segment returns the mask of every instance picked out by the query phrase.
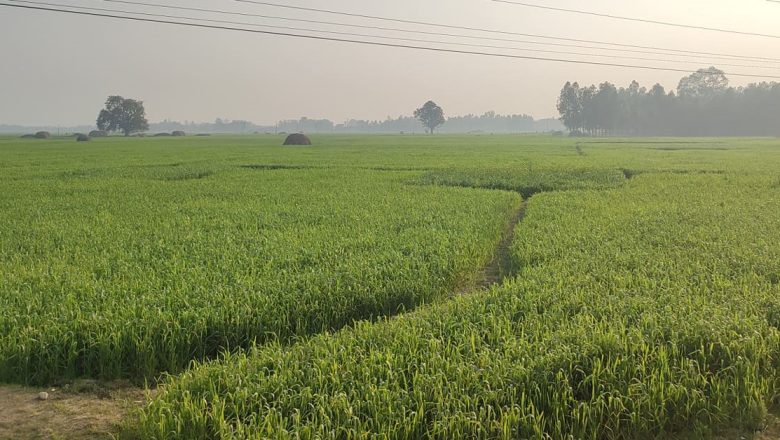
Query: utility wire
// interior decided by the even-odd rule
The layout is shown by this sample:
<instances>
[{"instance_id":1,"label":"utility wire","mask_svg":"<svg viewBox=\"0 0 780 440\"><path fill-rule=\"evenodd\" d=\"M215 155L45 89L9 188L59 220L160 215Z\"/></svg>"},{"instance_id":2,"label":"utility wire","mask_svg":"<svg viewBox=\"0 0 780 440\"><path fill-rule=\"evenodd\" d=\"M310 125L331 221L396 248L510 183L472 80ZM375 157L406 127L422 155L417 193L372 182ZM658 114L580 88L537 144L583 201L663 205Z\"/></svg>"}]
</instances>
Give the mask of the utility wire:
<instances>
[{"instance_id":1,"label":"utility wire","mask_svg":"<svg viewBox=\"0 0 780 440\"><path fill-rule=\"evenodd\" d=\"M499 58L541 61L586 65L627 68L635 69L684 73L690 73L689 69L613 63L555 58L503 54L497 53L448 49L435 47L388 43L340 38L318 36L285 32L279 32L214 25L148 18L136 17L84 11L78 11L48 7L5 3L0 3L0 7L8 7L31 10L44 11L66 14L107 18L130 21L173 25L185 27L233 31L275 36L355 44L380 47L400 48L433 52L482 56ZM731 76L742 77L772 79L780 80L780 76L739 73L725 73Z\"/></svg>"},{"instance_id":2,"label":"utility wire","mask_svg":"<svg viewBox=\"0 0 780 440\"><path fill-rule=\"evenodd\" d=\"M780 63L780 59L749 57L723 54L710 56L707 52L699 53L692 51L682 51L682 53L674 53L658 52L658 50L674 50L672 49L658 49L654 51L611 48L578 44L557 43L468 35L404 29L365 25L295 18L211 9L166 5L154 3L120 0L103 0L107 2L139 6L155 7L169 9L212 13L279 20L346 27L397 32L462 38L486 41L496 41L559 47L569 47L581 49L589 49L612 52L620 52L695 58L714 60L747 60L755 62ZM556 38L558 37L538 36L538 38ZM537 37L532 34L518 34L532 36Z\"/></svg>"},{"instance_id":3,"label":"utility wire","mask_svg":"<svg viewBox=\"0 0 780 440\"><path fill-rule=\"evenodd\" d=\"M600 17L618 20L644 23L667 26L708 31L766 38L780 39L780 35L768 34L734 30L676 23L670 22L630 17L620 16L610 14L556 7L528 3L511 0L492 0L492 2L509 4L531 8L578 14L583 15Z\"/></svg>"},{"instance_id":4,"label":"utility wire","mask_svg":"<svg viewBox=\"0 0 780 440\"><path fill-rule=\"evenodd\" d=\"M316 32L334 35L342 35L438 44L445 44L466 47L472 47L555 54L586 56L615 59L682 63L691 64L702 62L691 59L664 59L603 54L546 50L494 45L476 44L398 37L393 37L363 34L310 29L231 21L157 14L152 14L111 9L84 7L23 0L8 0L22 3L60 7L66 7L96 11L133 14L169 18L206 21L208 22L300 31ZM486 37L474 37L466 35L419 31L412 31L403 29L356 25L315 20L310 20L210 9L184 7L120 0L103 0L107 2L171 9L226 14L320 24L353 27L409 33L452 37L475 38L481 40L500 41L548 46L567 47L624 52L636 52L657 55L707 59L711 61L716 58L711 57L670 54L656 52L634 51L620 49L602 48L594 46L574 45L555 43L549 43L525 40L501 39ZM718 61L718 66L747 68L776 69L780 66L771 66L736 64L725 63ZM731 58L717 58L720 60L735 61Z\"/></svg>"},{"instance_id":5,"label":"utility wire","mask_svg":"<svg viewBox=\"0 0 780 440\"><path fill-rule=\"evenodd\" d=\"M645 49L702 55L721 56L737 58L770 61L780 61L780 58L756 57L749 56L674 49L651 46L634 45L603 41L569 38L535 34L531 34L482 28L452 25L437 23L399 19L338 11L326 9L321 9L289 5L253 0L233 0L237 2L261 5L289 9L360 18L426 26L502 34L573 42L605 45L610 46L640 49ZM107 1L117 1L115 0L104 0Z\"/></svg>"},{"instance_id":6,"label":"utility wire","mask_svg":"<svg viewBox=\"0 0 780 440\"><path fill-rule=\"evenodd\" d=\"M470 47L508 50L535 53L546 53L562 55L568 55L614 59L649 61L666 63L695 64L699 61L687 60L675 60L652 58L622 56L576 52L545 50L505 46L475 44L454 42L435 40L407 38L324 30L271 25L223 20L201 18L173 15L161 14L102 8L75 6L27 0L9 0L19 3L56 7L66 7L71 9L137 15L160 18L203 21L211 23L227 24L274 29L321 33L335 35L421 43L453 45L463 47ZM719 63L720 66L731 67L767 69L780 69L780 66L768 66Z\"/></svg>"}]
</instances>

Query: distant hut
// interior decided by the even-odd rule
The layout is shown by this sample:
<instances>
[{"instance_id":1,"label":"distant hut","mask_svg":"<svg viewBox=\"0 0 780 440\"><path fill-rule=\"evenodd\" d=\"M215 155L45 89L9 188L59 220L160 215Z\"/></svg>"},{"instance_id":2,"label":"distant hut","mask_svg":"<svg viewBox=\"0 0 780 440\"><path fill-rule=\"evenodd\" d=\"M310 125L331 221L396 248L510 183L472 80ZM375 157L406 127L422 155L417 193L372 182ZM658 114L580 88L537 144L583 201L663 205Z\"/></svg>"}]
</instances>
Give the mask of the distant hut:
<instances>
[{"instance_id":1,"label":"distant hut","mask_svg":"<svg viewBox=\"0 0 780 440\"><path fill-rule=\"evenodd\" d=\"M290 145L312 145L311 140L305 135L301 133L296 133L288 136L284 143L285 146Z\"/></svg>"}]
</instances>

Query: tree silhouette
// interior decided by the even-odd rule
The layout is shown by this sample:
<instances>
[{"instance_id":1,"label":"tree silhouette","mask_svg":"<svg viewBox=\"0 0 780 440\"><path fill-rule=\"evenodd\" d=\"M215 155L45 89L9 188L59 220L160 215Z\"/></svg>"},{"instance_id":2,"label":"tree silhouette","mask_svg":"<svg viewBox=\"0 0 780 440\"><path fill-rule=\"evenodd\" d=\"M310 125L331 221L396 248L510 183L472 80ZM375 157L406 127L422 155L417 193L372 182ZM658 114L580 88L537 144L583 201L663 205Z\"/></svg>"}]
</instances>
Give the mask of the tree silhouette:
<instances>
[{"instance_id":1,"label":"tree silhouette","mask_svg":"<svg viewBox=\"0 0 780 440\"><path fill-rule=\"evenodd\" d=\"M432 101L428 101L419 109L415 110L414 115L424 126L428 128L430 135L434 133L435 128L445 123L444 113L442 108Z\"/></svg>"},{"instance_id":2,"label":"tree silhouette","mask_svg":"<svg viewBox=\"0 0 780 440\"><path fill-rule=\"evenodd\" d=\"M126 99L120 96L109 96L105 104L105 108L99 114L97 121L97 126L99 130L112 132L117 131L122 131L125 136L129 136L132 132L139 132L148 130L149 126L145 116L145 110L142 101L130 99Z\"/></svg>"},{"instance_id":3,"label":"tree silhouette","mask_svg":"<svg viewBox=\"0 0 780 440\"><path fill-rule=\"evenodd\" d=\"M678 86L678 96L682 98L712 98L726 91L729 85L729 81L724 72L714 67L706 69L700 69L691 75L681 79Z\"/></svg>"}]
</instances>

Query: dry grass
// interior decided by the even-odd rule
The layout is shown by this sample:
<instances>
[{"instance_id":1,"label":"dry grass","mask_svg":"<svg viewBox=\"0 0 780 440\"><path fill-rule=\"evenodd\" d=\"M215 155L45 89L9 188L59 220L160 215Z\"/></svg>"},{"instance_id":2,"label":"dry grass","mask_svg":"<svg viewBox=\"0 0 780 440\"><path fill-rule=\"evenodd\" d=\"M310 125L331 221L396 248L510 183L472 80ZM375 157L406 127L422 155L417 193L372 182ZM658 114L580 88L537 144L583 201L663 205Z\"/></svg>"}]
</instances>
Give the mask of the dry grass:
<instances>
[{"instance_id":1,"label":"dry grass","mask_svg":"<svg viewBox=\"0 0 780 440\"><path fill-rule=\"evenodd\" d=\"M109 439L119 431L120 423L133 409L142 405L146 400L145 392L141 389L129 387L122 383L101 384L93 381L82 381L59 388L27 388L19 386L0 386L0 400L2 408L0 412L0 439L59 439L78 440ZM49 394L48 400L39 400L38 395L42 390Z\"/></svg>"},{"instance_id":2,"label":"dry grass","mask_svg":"<svg viewBox=\"0 0 780 440\"><path fill-rule=\"evenodd\" d=\"M754 431L743 429L729 428L716 430L713 435L704 437L707 440L780 440L780 408L774 408L767 416L759 430ZM703 436L691 433L684 433L673 436L668 440L702 440Z\"/></svg>"}]
</instances>

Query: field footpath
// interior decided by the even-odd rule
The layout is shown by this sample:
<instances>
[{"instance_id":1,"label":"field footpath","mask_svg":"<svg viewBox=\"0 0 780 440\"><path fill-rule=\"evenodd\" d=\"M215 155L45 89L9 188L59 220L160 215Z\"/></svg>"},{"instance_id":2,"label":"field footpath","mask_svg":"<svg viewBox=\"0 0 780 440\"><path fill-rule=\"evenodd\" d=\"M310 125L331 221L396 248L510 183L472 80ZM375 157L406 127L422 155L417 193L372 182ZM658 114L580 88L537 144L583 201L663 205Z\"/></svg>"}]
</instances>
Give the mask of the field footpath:
<instances>
[{"instance_id":1,"label":"field footpath","mask_svg":"<svg viewBox=\"0 0 780 440\"><path fill-rule=\"evenodd\" d=\"M525 216L529 200L525 198L513 214L502 235L502 237L495 250L491 262L484 266L481 270L478 276L477 290L488 290L492 285L501 284L508 277L514 275L514 268L511 259L510 247L514 238L515 229Z\"/></svg>"}]
</instances>

